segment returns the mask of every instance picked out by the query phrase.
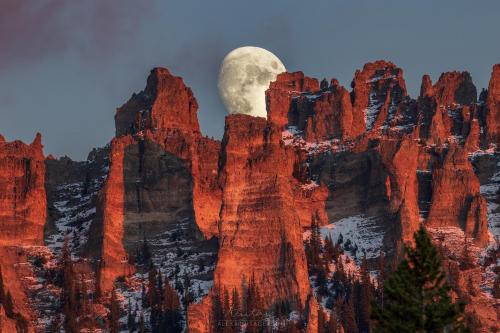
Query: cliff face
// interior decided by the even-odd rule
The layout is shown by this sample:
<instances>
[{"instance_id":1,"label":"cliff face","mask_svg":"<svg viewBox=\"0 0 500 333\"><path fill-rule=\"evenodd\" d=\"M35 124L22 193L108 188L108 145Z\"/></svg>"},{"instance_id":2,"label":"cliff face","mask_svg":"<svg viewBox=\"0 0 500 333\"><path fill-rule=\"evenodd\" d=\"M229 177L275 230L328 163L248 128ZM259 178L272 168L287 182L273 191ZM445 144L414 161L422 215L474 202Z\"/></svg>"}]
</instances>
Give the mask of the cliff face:
<instances>
[{"instance_id":1,"label":"cliff face","mask_svg":"<svg viewBox=\"0 0 500 333\"><path fill-rule=\"evenodd\" d=\"M102 238L100 254L102 259L100 272L101 290L105 292L110 291L117 277L131 275L133 268L128 261L134 261L143 240L151 241L153 255L160 254L162 248L154 245L182 226L182 234L175 236L188 241L202 244L204 240L217 235L217 225L220 208L220 190L217 184L217 168L220 143L201 136L197 118L197 103L190 89L185 86L181 78L171 75L167 69L157 68L150 73L145 90L135 95L116 112L115 119L117 137L111 142L110 168L98 210L102 223L102 228L96 227Z\"/></svg>"},{"instance_id":2,"label":"cliff face","mask_svg":"<svg viewBox=\"0 0 500 333\"><path fill-rule=\"evenodd\" d=\"M489 143L496 145L496 147L500 147L500 64L496 64L493 68L488 88L486 103L485 108L485 113L486 140Z\"/></svg>"},{"instance_id":3,"label":"cliff face","mask_svg":"<svg viewBox=\"0 0 500 333\"><path fill-rule=\"evenodd\" d=\"M41 137L38 133L32 145L27 145L19 141L7 142L0 140L0 224L1 232L0 245L10 245L29 244L38 245L43 243L43 230L46 214L46 200L44 184L45 170L41 141Z\"/></svg>"},{"instance_id":4,"label":"cliff face","mask_svg":"<svg viewBox=\"0 0 500 333\"><path fill-rule=\"evenodd\" d=\"M421 138L432 144L441 144L451 139L462 143L467 140L467 147L472 151L477 150L479 141L478 120L478 112L476 103L477 99L477 91L468 72L448 72L442 74L434 86L428 75L424 76L422 81L421 94L418 105L419 119L419 134Z\"/></svg>"},{"instance_id":5,"label":"cliff face","mask_svg":"<svg viewBox=\"0 0 500 333\"><path fill-rule=\"evenodd\" d=\"M466 152L460 147L452 146L448 151L443 153L442 160L437 162L438 164L432 174L432 201L428 218L426 224L432 227L457 226L464 230L467 237L472 238L480 245L486 245L488 241L487 212L486 202L480 193L480 184L467 157Z\"/></svg>"},{"instance_id":6,"label":"cliff face","mask_svg":"<svg viewBox=\"0 0 500 333\"><path fill-rule=\"evenodd\" d=\"M365 130L378 129L385 124L387 125L394 117L398 106L407 95L406 86L403 77L403 71L392 63L384 61L376 61L376 62L365 64L362 70L357 70L351 85L353 89L352 92L353 108L355 113L360 113L364 114Z\"/></svg>"},{"instance_id":7,"label":"cliff face","mask_svg":"<svg viewBox=\"0 0 500 333\"><path fill-rule=\"evenodd\" d=\"M200 134L197 116L198 104L190 88L186 87L183 82L182 78L171 75L167 68L154 68L148 78L146 89L138 94L133 94L129 101L121 107L117 109L115 116L116 137L127 134L133 134L148 129L161 129L176 128L189 133Z\"/></svg>"},{"instance_id":8,"label":"cliff face","mask_svg":"<svg viewBox=\"0 0 500 333\"><path fill-rule=\"evenodd\" d=\"M113 288L123 299L141 303L143 283L149 303L153 300L148 279L155 274L156 284L171 283L180 298L189 332L211 332L215 302L234 290L243 296L251 280L260 294L264 310L283 303L304 322L304 331L314 333L327 303L318 300L317 280L308 269L304 246L312 226L335 241L344 240L344 265L355 276L362 257L366 257L372 270L382 251L388 260L399 256L403 244L411 242L414 231L423 223L438 242L445 235L444 247L449 251L447 270L451 272L466 242L477 258L484 255L491 235L500 235L500 177L498 145L500 66L495 65L489 87L477 101L477 91L468 72L445 72L434 85L428 75L423 78L419 98L408 97L402 70L388 61L375 61L355 73L350 92L334 79L319 81L300 72L280 74L266 92L268 119L239 115L227 116L223 142L201 136L197 118L197 103L190 89L167 69L157 68L150 73L145 90L132 96L115 114L116 136L106 148L94 150L84 162L43 157L40 136L29 146L18 141L7 143L0 136L0 264L4 289L11 292L14 303L14 314L0 306L0 328L5 331L43 330L57 315L63 291L57 280L64 237L68 237L78 279L89 281L88 293L103 292L91 310L104 319L107 315L106 303ZM476 313L485 331L495 326L492 291L496 264L476 261L470 268L460 270L456 293L469 294L466 277L482 288L472 296L467 312ZM332 275L340 262L329 262ZM152 308L140 307L148 319ZM153 264L157 271L147 273Z\"/></svg>"},{"instance_id":9,"label":"cliff face","mask_svg":"<svg viewBox=\"0 0 500 333\"><path fill-rule=\"evenodd\" d=\"M214 275L214 284L221 290L238 290L240 294L244 294L246 286L253 280L262 296L263 304L265 309L280 301L289 300L293 309L303 310L310 292L306 261L302 241L302 227L294 205L293 180L293 160L292 151L280 145L281 130L265 119L242 115L231 115L226 117L225 133L222 145L220 184L223 189L218 259ZM197 323L195 318L206 317L199 312L207 311L207 307L196 306L190 310L190 329L194 332L208 332L210 326Z\"/></svg>"},{"instance_id":10,"label":"cliff face","mask_svg":"<svg viewBox=\"0 0 500 333\"><path fill-rule=\"evenodd\" d=\"M29 145L25 144L20 141L6 142L0 135L0 260L0 289L5 293L10 293L12 300L12 309L6 309L4 303L0 310L0 331L15 332L24 329L28 332L35 332L30 320L32 319L32 313L28 303L27 292L22 280L30 275L29 265L21 266L27 262L24 247L43 245L43 231L46 215L46 197L44 185L45 173L44 158L42 150L41 135L37 134L35 140Z\"/></svg>"},{"instance_id":11,"label":"cliff face","mask_svg":"<svg viewBox=\"0 0 500 333\"><path fill-rule=\"evenodd\" d=\"M264 297L266 307L278 300L297 299L299 306L304 307L309 291L309 286L302 243L302 229L293 202L292 177L293 167L289 152L280 146L281 132L262 119L245 116L227 116L223 148L221 183L223 189L223 207L221 213L221 227L219 257L215 274L216 282L230 290L234 288L241 290L242 276L249 281L253 274Z\"/></svg>"}]
</instances>

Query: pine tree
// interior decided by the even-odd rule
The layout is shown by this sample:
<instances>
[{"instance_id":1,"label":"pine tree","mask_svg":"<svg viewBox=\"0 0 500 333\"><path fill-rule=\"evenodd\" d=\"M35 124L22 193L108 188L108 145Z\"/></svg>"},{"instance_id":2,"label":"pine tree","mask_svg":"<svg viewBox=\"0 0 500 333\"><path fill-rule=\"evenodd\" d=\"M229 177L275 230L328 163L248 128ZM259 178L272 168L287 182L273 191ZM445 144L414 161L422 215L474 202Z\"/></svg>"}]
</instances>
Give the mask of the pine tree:
<instances>
[{"instance_id":1,"label":"pine tree","mask_svg":"<svg viewBox=\"0 0 500 333\"><path fill-rule=\"evenodd\" d=\"M117 297L116 289L113 289L112 291L110 305L110 310L109 325L110 333L119 333L120 331L120 322L119 324L120 316L120 305L118 300Z\"/></svg>"},{"instance_id":2,"label":"pine tree","mask_svg":"<svg viewBox=\"0 0 500 333\"><path fill-rule=\"evenodd\" d=\"M317 318L318 326L317 333L327 333L326 328L326 322L325 315L322 309L320 307L317 312Z\"/></svg>"},{"instance_id":3,"label":"pine tree","mask_svg":"<svg viewBox=\"0 0 500 333\"><path fill-rule=\"evenodd\" d=\"M371 303L373 299L371 280L369 275L368 264L366 257L364 257L361 265L360 272L359 296L358 311L358 325L360 333L366 333L370 332L370 319Z\"/></svg>"},{"instance_id":4,"label":"pine tree","mask_svg":"<svg viewBox=\"0 0 500 333\"><path fill-rule=\"evenodd\" d=\"M7 316L8 317L12 318L14 314L14 310L12 298L10 291L7 291L4 298L4 306L5 312Z\"/></svg>"},{"instance_id":5,"label":"pine tree","mask_svg":"<svg viewBox=\"0 0 500 333\"><path fill-rule=\"evenodd\" d=\"M494 281L493 290L493 297L497 299L500 299L500 276L497 276Z\"/></svg>"},{"instance_id":6,"label":"pine tree","mask_svg":"<svg viewBox=\"0 0 500 333\"><path fill-rule=\"evenodd\" d=\"M212 302L212 308L210 313L211 315L210 319L211 327L211 332L218 333L222 332L223 328L222 324L224 319L223 306L221 298L220 290L218 286L213 287Z\"/></svg>"},{"instance_id":7,"label":"pine tree","mask_svg":"<svg viewBox=\"0 0 500 333\"><path fill-rule=\"evenodd\" d=\"M231 302L231 317L232 323L231 321L232 327L234 332L240 332L240 328L239 324L238 324L241 319L241 310L242 312L240 297L237 289L235 288L232 293Z\"/></svg>"},{"instance_id":8,"label":"pine tree","mask_svg":"<svg viewBox=\"0 0 500 333\"><path fill-rule=\"evenodd\" d=\"M140 315L139 324L139 333L145 333L145 326L144 315L142 311L141 311Z\"/></svg>"},{"instance_id":9,"label":"pine tree","mask_svg":"<svg viewBox=\"0 0 500 333\"><path fill-rule=\"evenodd\" d=\"M347 302L342 305L342 316L341 316L344 329L345 333L358 333L359 331L355 316L355 312L354 305L352 298L353 297L349 297L347 301Z\"/></svg>"},{"instance_id":10,"label":"pine tree","mask_svg":"<svg viewBox=\"0 0 500 333\"><path fill-rule=\"evenodd\" d=\"M384 295L382 286L384 283L386 279L386 271L385 254L381 251L380 250L379 256L377 260L378 275L378 279L377 290L376 289L377 295L377 300L382 307L383 307L384 303Z\"/></svg>"},{"instance_id":11,"label":"pine tree","mask_svg":"<svg viewBox=\"0 0 500 333\"><path fill-rule=\"evenodd\" d=\"M378 322L373 332L388 333L394 332L401 333L448 332L465 332L461 320L461 315L463 311L463 305L452 303L449 294L450 288L446 281L437 252L423 226L414 234L415 248L409 247L405 248L406 256L400 263L396 269L388 278L384 285L384 295L385 299L383 308L375 304L373 311L373 318Z\"/></svg>"},{"instance_id":12,"label":"pine tree","mask_svg":"<svg viewBox=\"0 0 500 333\"><path fill-rule=\"evenodd\" d=\"M337 318L333 311L330 313L330 317L328 322L327 323L327 330L325 330L329 333L336 333L338 330L338 325Z\"/></svg>"},{"instance_id":13,"label":"pine tree","mask_svg":"<svg viewBox=\"0 0 500 333\"><path fill-rule=\"evenodd\" d=\"M79 287L77 283L77 278L74 271L70 246L69 245L69 237L67 233L64 238L63 246L61 251L60 264L62 272L62 286L63 294L62 296L63 312L65 316L64 327L67 332L79 332L78 322L78 318L81 308L79 297Z\"/></svg>"},{"instance_id":14,"label":"pine tree","mask_svg":"<svg viewBox=\"0 0 500 333\"><path fill-rule=\"evenodd\" d=\"M246 310L249 317L249 324L247 330L248 333L254 333L259 332L260 327L260 323L263 319L263 301L259 290L255 280L255 276L256 275L252 274L252 278L249 282L248 287L246 299Z\"/></svg>"},{"instance_id":15,"label":"pine tree","mask_svg":"<svg viewBox=\"0 0 500 333\"><path fill-rule=\"evenodd\" d=\"M135 331L137 330L135 316L133 311L132 310L130 299L128 300L127 315L127 325L129 333L137 332Z\"/></svg>"},{"instance_id":16,"label":"pine tree","mask_svg":"<svg viewBox=\"0 0 500 333\"><path fill-rule=\"evenodd\" d=\"M161 329L159 330L162 332L170 332L174 333L182 331L181 321L180 306L179 298L177 293L171 286L169 282L165 279L164 285L162 311Z\"/></svg>"},{"instance_id":17,"label":"pine tree","mask_svg":"<svg viewBox=\"0 0 500 333\"><path fill-rule=\"evenodd\" d=\"M152 257L151 252L148 241L147 240L145 236L144 235L143 242L141 251L141 255L140 262L144 265L149 265L151 262Z\"/></svg>"}]
</instances>

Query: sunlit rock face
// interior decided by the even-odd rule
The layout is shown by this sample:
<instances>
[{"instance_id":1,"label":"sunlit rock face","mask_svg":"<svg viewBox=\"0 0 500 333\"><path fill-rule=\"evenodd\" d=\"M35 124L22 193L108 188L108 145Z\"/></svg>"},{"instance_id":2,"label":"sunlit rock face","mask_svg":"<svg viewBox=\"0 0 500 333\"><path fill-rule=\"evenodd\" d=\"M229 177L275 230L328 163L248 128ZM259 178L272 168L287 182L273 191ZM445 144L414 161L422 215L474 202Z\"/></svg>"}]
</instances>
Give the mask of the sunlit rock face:
<instances>
[{"instance_id":1,"label":"sunlit rock face","mask_svg":"<svg viewBox=\"0 0 500 333\"><path fill-rule=\"evenodd\" d=\"M461 142L468 141L467 147L471 150L478 150L479 138L479 123L480 117L476 103L477 99L477 91L468 72L447 72L442 74L437 82L433 86L429 76L425 75L422 80L421 93L418 102L419 122L418 126L420 138L432 144L438 144L443 143L452 137Z\"/></svg>"},{"instance_id":2,"label":"sunlit rock face","mask_svg":"<svg viewBox=\"0 0 500 333\"><path fill-rule=\"evenodd\" d=\"M267 308L285 299L304 323L306 332L316 332L323 303L315 299L315 280L309 276L303 243L313 225L318 225L322 236L331 235L336 242L341 236L350 243L348 270L356 273L362 258L366 257L373 271L382 250L387 261L397 259L419 225L424 224L436 243L443 247L446 272L459 274L451 296L468 296L470 300L465 309L476 317L483 332L498 330L493 289L496 262L485 259L491 237L500 235L500 156L498 152L498 64L494 68L489 87L479 97L468 72L445 72L435 84L424 75L420 96L414 100L406 92L402 69L387 61L375 61L355 73L352 90L341 87L337 80L317 80L299 72L278 74L265 93L267 118L240 114L227 116L223 142L201 136L196 115L198 105L190 89L166 69L156 68L150 74L146 87L118 109L115 117L117 135L106 147L92 151L87 161L76 162L64 157L44 159L39 135L31 145L0 139L0 260L4 290L11 291L16 317L0 308L0 331L10 332L21 324L28 332L43 331L59 313L62 289L52 277L58 277L63 240L67 235L79 280L86 281L90 293L101 291L101 298L94 298L93 311L105 319L111 289L123 297L122 308L141 301L142 284L148 284L148 271L151 261L170 282L188 276L181 287L175 286L185 306L181 311L189 332L210 332L214 297L217 291L244 291L245 282L253 278ZM467 242L474 259L471 268L460 269L460 257ZM139 262L146 239L151 253L150 263ZM472 294L469 281L478 288Z\"/></svg>"},{"instance_id":3,"label":"sunlit rock face","mask_svg":"<svg viewBox=\"0 0 500 333\"><path fill-rule=\"evenodd\" d=\"M297 299L299 308L305 305L309 291L302 240L302 230L296 209L293 204L293 191L292 184L293 161L289 152L280 146L281 131L262 119L245 116L232 115L227 117L223 146L221 184L223 188L223 207L221 211L221 228L219 258L215 274L216 281L229 290L234 288L241 289L242 275L249 281L252 274L266 297L266 305L270 305L279 299Z\"/></svg>"},{"instance_id":4,"label":"sunlit rock face","mask_svg":"<svg viewBox=\"0 0 500 333\"><path fill-rule=\"evenodd\" d=\"M496 64L493 68L487 92L487 96L485 105L484 110L484 119L486 131L486 135L485 142L496 145L497 148L500 147L500 64Z\"/></svg>"},{"instance_id":5,"label":"sunlit rock face","mask_svg":"<svg viewBox=\"0 0 500 333\"><path fill-rule=\"evenodd\" d=\"M117 136L111 143L110 169L98 208L98 218L102 220L102 227L96 226L96 235L102 234L100 249L95 255L103 260L100 277L103 291L109 291L117 277L130 274L135 269L127 262L134 261L138 250L146 239L151 243L153 255L165 253L169 247L174 252L178 240L186 241L207 252L206 264L210 265L214 258L211 253L215 250L213 243L205 243L209 239L217 235L217 225L220 208L220 189L217 184L217 172L220 142L201 136L196 113L198 106L190 88L186 87L180 77L173 76L167 69L156 68L151 71L145 90L133 95L128 102L118 109L115 118Z\"/></svg>"},{"instance_id":6,"label":"sunlit rock face","mask_svg":"<svg viewBox=\"0 0 500 333\"><path fill-rule=\"evenodd\" d=\"M365 64L362 70L357 70L351 85L353 89L352 93L353 107L356 113L364 115L364 121L366 130L376 130L385 125L394 117L397 111L397 107L407 95L406 86L403 77L403 71L390 62L382 60Z\"/></svg>"},{"instance_id":7,"label":"sunlit rock face","mask_svg":"<svg viewBox=\"0 0 500 333\"><path fill-rule=\"evenodd\" d=\"M43 230L46 214L46 200L44 183L45 173L44 157L42 152L41 135L38 134L32 144L28 145L20 141L6 142L1 137L0 144L0 230L0 244L5 245L36 244L41 245L43 241Z\"/></svg>"}]
</instances>

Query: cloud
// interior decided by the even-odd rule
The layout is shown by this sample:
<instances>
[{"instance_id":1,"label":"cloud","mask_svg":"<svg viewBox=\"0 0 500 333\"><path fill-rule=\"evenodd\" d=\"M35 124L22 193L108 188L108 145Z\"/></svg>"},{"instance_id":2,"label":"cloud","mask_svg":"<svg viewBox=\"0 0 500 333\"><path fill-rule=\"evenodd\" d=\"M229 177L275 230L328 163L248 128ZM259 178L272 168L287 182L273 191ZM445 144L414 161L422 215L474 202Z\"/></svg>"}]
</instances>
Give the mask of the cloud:
<instances>
[{"instance_id":1,"label":"cloud","mask_svg":"<svg viewBox=\"0 0 500 333\"><path fill-rule=\"evenodd\" d=\"M88 61L100 60L122 50L134 37L142 22L150 14L153 0L140 1L126 0L117 1L109 0L88 0L84 1L52 0L23 1L15 0L1 0L0 6L0 71L11 66L28 64L44 60L56 54L67 51L73 51Z\"/></svg>"}]
</instances>

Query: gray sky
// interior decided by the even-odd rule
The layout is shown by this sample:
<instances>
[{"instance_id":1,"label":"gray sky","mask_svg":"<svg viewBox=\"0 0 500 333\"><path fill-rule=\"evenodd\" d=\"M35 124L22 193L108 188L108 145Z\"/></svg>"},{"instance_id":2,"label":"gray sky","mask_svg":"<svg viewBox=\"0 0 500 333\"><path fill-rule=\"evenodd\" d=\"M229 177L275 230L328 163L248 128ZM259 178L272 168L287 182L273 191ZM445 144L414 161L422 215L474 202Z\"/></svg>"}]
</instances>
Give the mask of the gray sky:
<instances>
[{"instance_id":1,"label":"gray sky","mask_svg":"<svg viewBox=\"0 0 500 333\"><path fill-rule=\"evenodd\" d=\"M239 46L252 45L265 48L276 54L290 71L302 70L307 76L335 78L348 87L355 71L367 62L379 59L391 60L403 69L410 94L415 96L419 88L421 76L427 72L435 81L443 71L468 69L479 89L487 86L492 65L500 62L499 25L500 1L433 0L405 1L374 0L312 1L276 0L228 1L106 0L0 0L0 132L7 140L20 139L31 143L36 132L41 131L46 154L67 155L75 159L84 159L92 147L105 145L114 135L114 111L134 93L143 89L150 69L156 66L167 67L191 86L200 105L199 117L203 133L220 139L223 131L225 111L217 92L217 73L221 61L228 52Z\"/></svg>"}]
</instances>

